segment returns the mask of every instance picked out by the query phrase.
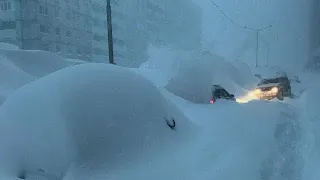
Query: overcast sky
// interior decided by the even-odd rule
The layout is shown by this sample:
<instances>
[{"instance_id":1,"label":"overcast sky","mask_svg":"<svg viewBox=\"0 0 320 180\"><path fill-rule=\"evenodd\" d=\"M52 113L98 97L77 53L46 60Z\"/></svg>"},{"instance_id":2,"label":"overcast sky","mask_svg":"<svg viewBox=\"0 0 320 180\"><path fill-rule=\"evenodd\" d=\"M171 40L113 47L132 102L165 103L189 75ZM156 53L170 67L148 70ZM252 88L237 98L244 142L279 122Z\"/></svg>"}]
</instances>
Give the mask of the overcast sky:
<instances>
[{"instance_id":1,"label":"overcast sky","mask_svg":"<svg viewBox=\"0 0 320 180\"><path fill-rule=\"evenodd\" d=\"M241 25L256 28L260 28L265 26L272 25L273 27L261 33L262 39L259 60L261 65L266 64L267 55L267 42L270 42L270 49L269 60L270 64L284 66L289 70L295 70L301 68L307 59L308 39L309 1L295 0L214 0L228 16ZM223 16L212 4L209 0L194 0L203 10L203 28L204 38L208 41L214 41L216 53L228 59L234 59L239 56L249 64L255 63L255 34L249 31L244 32L237 28L228 21ZM242 51L244 40L249 37L252 48L246 51Z\"/></svg>"}]
</instances>

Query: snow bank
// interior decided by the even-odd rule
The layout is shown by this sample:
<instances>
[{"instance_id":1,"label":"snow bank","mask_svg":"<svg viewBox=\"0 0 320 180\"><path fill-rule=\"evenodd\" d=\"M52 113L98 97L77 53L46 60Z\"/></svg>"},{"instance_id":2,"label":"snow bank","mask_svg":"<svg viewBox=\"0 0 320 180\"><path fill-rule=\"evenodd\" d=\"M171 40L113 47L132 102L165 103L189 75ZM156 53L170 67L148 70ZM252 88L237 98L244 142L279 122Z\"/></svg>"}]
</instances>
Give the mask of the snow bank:
<instances>
[{"instance_id":1,"label":"snow bank","mask_svg":"<svg viewBox=\"0 0 320 180\"><path fill-rule=\"evenodd\" d=\"M84 61L78 60L65 59L55 54L49 52L43 51L26 51L22 50L3 48L2 50L0 44L0 106L7 96L12 92L18 88L36 79L46 75L63 68L74 65L78 64L85 63Z\"/></svg>"},{"instance_id":2,"label":"snow bank","mask_svg":"<svg viewBox=\"0 0 320 180\"><path fill-rule=\"evenodd\" d=\"M150 61L148 61L142 64L141 64L139 68L134 68L133 70L139 73L154 83L157 87L161 88L165 87L170 79L170 76L163 72L161 69L154 67Z\"/></svg>"},{"instance_id":3,"label":"snow bank","mask_svg":"<svg viewBox=\"0 0 320 180\"><path fill-rule=\"evenodd\" d=\"M0 54L4 57L5 57L13 63L22 70L32 76L37 77L41 77L46 75L63 68L73 65L80 64L80 62L68 61L66 60L62 57L56 54L50 52L44 51L32 50L1 50L0 48Z\"/></svg>"},{"instance_id":4,"label":"snow bank","mask_svg":"<svg viewBox=\"0 0 320 180\"><path fill-rule=\"evenodd\" d=\"M169 91L175 94L193 102L200 103L206 102L210 99L211 95L211 88L213 84L220 85L225 88L231 93L236 95L240 95L244 93L245 89L252 87L258 81L251 74L247 72L243 72L233 65L222 58L216 55L205 51L200 54L194 54L191 58L187 59L181 64L176 76L171 79L166 87Z\"/></svg>"},{"instance_id":5,"label":"snow bank","mask_svg":"<svg viewBox=\"0 0 320 180\"><path fill-rule=\"evenodd\" d=\"M303 175L303 179L314 180L319 179L320 175L318 170L320 158L320 152L319 154L320 144L320 135L319 128L320 124L319 105L320 100L319 95L320 87L319 83L320 79L320 76L315 74L301 74L301 84L298 84L304 87L299 89L303 90L301 95L296 102L296 106L298 106L303 110L302 114L303 122L303 128L305 132L304 143L302 151L304 160L305 162L305 166L302 173Z\"/></svg>"},{"instance_id":6,"label":"snow bank","mask_svg":"<svg viewBox=\"0 0 320 180\"><path fill-rule=\"evenodd\" d=\"M13 44L6 43L0 42L0 49L9 50L19 50L19 47Z\"/></svg>"},{"instance_id":7,"label":"snow bank","mask_svg":"<svg viewBox=\"0 0 320 180\"><path fill-rule=\"evenodd\" d=\"M144 77L128 69L110 65L89 63L66 68L50 74L32 82L22 87L11 94L0 109L0 140L2 144L0 148L0 169L9 176L15 176L23 170L30 172L36 172L40 168L44 173L58 176L69 168L68 178L75 179L90 179L83 174L92 175L91 169L98 169L102 167L109 170L105 176L111 176L119 170L127 168L131 169L140 162L151 166L158 161L161 156L175 154L173 147L183 147L194 134L194 127L188 120L173 104L167 102L155 86ZM174 118L176 125L174 130L168 127L165 120L168 119L168 123L172 124L172 118Z\"/></svg>"},{"instance_id":8,"label":"snow bank","mask_svg":"<svg viewBox=\"0 0 320 180\"><path fill-rule=\"evenodd\" d=\"M1 105L8 95L16 89L30 82L36 78L27 73L23 71L5 57L0 56L0 105Z\"/></svg>"}]
</instances>

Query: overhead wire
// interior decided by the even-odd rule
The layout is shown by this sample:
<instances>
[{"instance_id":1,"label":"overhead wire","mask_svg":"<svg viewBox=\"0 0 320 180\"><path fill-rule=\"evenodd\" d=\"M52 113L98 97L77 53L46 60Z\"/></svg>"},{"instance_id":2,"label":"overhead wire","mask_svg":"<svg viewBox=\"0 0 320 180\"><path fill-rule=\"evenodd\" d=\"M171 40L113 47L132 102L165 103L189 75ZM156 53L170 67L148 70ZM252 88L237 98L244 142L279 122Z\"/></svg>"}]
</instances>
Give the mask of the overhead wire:
<instances>
[{"instance_id":1,"label":"overhead wire","mask_svg":"<svg viewBox=\"0 0 320 180\"><path fill-rule=\"evenodd\" d=\"M224 17L236 27L245 32L246 32L245 29L246 29L245 26L243 26L238 23L226 14L220 7L221 6L216 5L218 4L216 3L212 0L210 0L210 1L219 11Z\"/></svg>"}]
</instances>

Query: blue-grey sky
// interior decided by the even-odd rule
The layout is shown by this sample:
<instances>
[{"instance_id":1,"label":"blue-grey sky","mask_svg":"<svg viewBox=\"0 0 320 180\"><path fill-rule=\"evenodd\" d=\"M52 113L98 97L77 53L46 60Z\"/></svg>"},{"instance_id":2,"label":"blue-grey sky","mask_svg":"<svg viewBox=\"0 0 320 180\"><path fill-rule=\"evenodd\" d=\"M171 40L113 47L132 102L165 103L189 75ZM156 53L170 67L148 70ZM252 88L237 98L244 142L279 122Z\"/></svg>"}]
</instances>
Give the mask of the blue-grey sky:
<instances>
[{"instance_id":1,"label":"blue-grey sky","mask_svg":"<svg viewBox=\"0 0 320 180\"><path fill-rule=\"evenodd\" d=\"M227 15L243 26L248 26L254 28L258 28L273 24L272 28L261 33L262 40L259 58L261 65L266 64L267 54L267 42L270 42L270 47L269 60L270 64L284 67L289 70L296 70L302 67L307 59L308 43L308 33L309 29L308 25L309 1L293 0L214 0ZM216 53L230 60L234 59L242 54L241 59L252 65L255 61L255 34L249 31L244 32L234 26L211 4L210 0L194 0L203 10L203 33L205 41L214 41ZM246 38L249 38L249 44L252 48L245 51L242 50Z\"/></svg>"}]
</instances>

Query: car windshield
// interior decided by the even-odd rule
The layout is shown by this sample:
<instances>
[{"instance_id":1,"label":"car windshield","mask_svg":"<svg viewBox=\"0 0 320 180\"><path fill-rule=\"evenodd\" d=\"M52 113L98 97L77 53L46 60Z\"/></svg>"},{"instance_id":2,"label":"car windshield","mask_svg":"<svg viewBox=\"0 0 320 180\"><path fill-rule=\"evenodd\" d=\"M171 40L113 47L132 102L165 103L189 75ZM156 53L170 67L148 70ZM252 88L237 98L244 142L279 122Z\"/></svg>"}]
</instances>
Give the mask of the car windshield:
<instances>
[{"instance_id":1,"label":"car windshield","mask_svg":"<svg viewBox=\"0 0 320 180\"><path fill-rule=\"evenodd\" d=\"M279 83L280 79L276 78L278 79L268 79L262 80L260 84L264 84L275 83Z\"/></svg>"}]
</instances>

